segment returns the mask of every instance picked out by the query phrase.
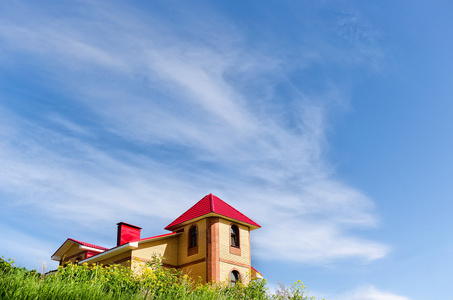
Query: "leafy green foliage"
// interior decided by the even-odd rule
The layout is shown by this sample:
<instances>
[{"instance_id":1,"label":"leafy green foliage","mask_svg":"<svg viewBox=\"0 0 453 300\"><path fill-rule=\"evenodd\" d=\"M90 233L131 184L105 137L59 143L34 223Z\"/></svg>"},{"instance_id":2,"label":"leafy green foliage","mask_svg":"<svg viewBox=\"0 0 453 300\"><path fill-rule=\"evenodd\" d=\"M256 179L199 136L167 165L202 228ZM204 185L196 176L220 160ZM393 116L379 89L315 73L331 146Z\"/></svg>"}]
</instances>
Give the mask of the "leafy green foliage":
<instances>
[{"instance_id":1,"label":"leafy green foliage","mask_svg":"<svg viewBox=\"0 0 453 300\"><path fill-rule=\"evenodd\" d=\"M274 295L269 293L265 280L251 280L248 285L238 283L232 287L227 283L203 284L175 270L163 268L161 262L158 258L146 263L136 263L140 268L128 268L118 265L103 266L99 265L86 265L69 264L64 267L59 267L57 271L46 275L16 267L13 260L6 260L2 257L0 261L0 299L185 299L189 300L194 299L220 300L237 299L294 300L309 300L315 298L306 296L305 288L299 280L288 289L281 285Z\"/></svg>"}]
</instances>

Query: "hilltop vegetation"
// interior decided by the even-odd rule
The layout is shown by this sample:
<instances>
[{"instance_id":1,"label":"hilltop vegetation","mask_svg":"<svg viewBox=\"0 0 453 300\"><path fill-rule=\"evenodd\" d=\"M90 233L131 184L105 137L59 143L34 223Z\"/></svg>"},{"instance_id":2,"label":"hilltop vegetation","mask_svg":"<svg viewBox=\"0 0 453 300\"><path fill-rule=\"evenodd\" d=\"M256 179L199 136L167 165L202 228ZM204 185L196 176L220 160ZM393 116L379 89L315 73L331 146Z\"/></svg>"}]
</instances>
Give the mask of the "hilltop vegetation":
<instances>
[{"instance_id":1,"label":"hilltop vegetation","mask_svg":"<svg viewBox=\"0 0 453 300\"><path fill-rule=\"evenodd\" d=\"M134 275L130 268L126 268L119 265L101 266L94 266L69 264L65 267L60 267L56 272L46 275L34 271L16 267L13 261L0 258L0 299L188 299L210 299L214 300L241 299L266 299L281 300L285 299L298 300L314 300L314 297L309 297L302 283L298 281L288 288L282 286L276 290L275 294L269 293L265 280L253 280L246 286L239 283L234 286L230 286L226 283L216 284L203 284L195 282L188 276L176 271L163 268L159 260L147 264L140 276Z\"/></svg>"}]
</instances>

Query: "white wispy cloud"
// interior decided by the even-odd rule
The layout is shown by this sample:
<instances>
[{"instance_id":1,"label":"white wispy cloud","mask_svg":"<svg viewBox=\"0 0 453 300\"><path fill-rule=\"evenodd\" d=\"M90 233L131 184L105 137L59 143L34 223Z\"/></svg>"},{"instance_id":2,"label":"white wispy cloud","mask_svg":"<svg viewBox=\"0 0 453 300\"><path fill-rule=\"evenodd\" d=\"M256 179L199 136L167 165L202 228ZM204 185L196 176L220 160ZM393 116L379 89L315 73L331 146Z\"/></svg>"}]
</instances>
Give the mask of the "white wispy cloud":
<instances>
[{"instance_id":1,"label":"white wispy cloud","mask_svg":"<svg viewBox=\"0 0 453 300\"><path fill-rule=\"evenodd\" d=\"M35 269L41 271L48 271L55 268L55 264L49 261L49 255L55 252L53 243L43 240L39 237L27 234L16 229L5 225L5 224L0 223L0 229L2 233L2 254L5 260L11 259L14 260L15 265L19 267L26 267L30 269ZM30 247L31 244L40 246L31 251ZM12 257L8 255L16 255ZM29 254L32 252L32 255Z\"/></svg>"},{"instance_id":2,"label":"white wispy cloud","mask_svg":"<svg viewBox=\"0 0 453 300\"><path fill-rule=\"evenodd\" d=\"M38 118L26 120L12 109L0 111L2 121L0 159L0 189L15 196L16 205L28 205L47 212L48 217L78 223L103 220L114 224L119 214L144 220L146 216L162 216L169 221L207 193L213 192L264 226L254 235L258 255L266 258L315 262L352 257L373 260L385 256L390 248L381 243L354 236L348 229L377 226L377 220L373 214L373 202L359 191L337 180L333 169L325 158L327 116L343 101L340 89L331 83L315 96L308 96L297 85L285 83L285 71L305 68L315 56L316 48L294 62L264 49L248 48L241 38L241 31L233 25L192 31L193 39L181 37L173 26L160 19L144 20L135 18L125 9L92 5L89 13L78 12L79 22L68 18L52 16L41 10L34 12L33 8L10 7L1 15L11 14L0 21L0 37L4 42L2 48L9 54L0 61L4 69L23 64L46 74L43 86L56 92L61 97L60 102L77 105L77 112L61 109ZM70 214L82 207L86 208L83 214ZM89 126L84 122L83 115L90 115ZM275 91L285 88L284 97ZM53 127L46 123L58 124L61 128ZM168 224L145 224L162 227Z\"/></svg>"},{"instance_id":3,"label":"white wispy cloud","mask_svg":"<svg viewBox=\"0 0 453 300\"><path fill-rule=\"evenodd\" d=\"M394 293L377 289L374 285L365 285L357 288L342 295L338 296L329 296L329 299L336 300L409 300L409 298L404 296L398 295Z\"/></svg>"}]
</instances>

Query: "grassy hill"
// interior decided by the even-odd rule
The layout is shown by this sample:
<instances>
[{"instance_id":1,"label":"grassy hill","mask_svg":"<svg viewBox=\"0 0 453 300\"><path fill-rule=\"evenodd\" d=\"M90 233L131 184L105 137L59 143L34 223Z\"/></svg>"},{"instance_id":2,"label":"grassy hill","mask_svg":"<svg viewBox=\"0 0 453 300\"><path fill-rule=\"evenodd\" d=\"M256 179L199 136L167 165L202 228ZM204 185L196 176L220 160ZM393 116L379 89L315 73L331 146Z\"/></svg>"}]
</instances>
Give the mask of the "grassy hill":
<instances>
[{"instance_id":1,"label":"grassy hill","mask_svg":"<svg viewBox=\"0 0 453 300\"><path fill-rule=\"evenodd\" d=\"M231 287L228 283L202 284L194 281L188 276L176 271L163 268L159 260L150 263L142 271L140 276L134 275L130 269L118 265L102 266L75 265L70 264L65 267L61 267L55 272L46 275L38 273L34 270L16 267L13 261L2 258L0 260L0 299L112 299L210 299L214 300L241 299L270 299L281 300L285 299L298 300L316 299L308 296L304 285L299 281L287 288L282 286L276 290L275 294L269 293L265 280L253 280L246 286L239 283Z\"/></svg>"}]
</instances>

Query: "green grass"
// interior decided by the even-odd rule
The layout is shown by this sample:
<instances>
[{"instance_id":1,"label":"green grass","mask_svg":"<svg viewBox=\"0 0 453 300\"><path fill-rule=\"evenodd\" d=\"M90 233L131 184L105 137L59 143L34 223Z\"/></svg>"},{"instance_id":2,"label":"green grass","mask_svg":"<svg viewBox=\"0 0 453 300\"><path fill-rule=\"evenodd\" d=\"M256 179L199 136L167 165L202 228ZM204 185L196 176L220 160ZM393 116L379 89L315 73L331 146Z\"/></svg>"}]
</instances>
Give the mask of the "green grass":
<instances>
[{"instance_id":1,"label":"green grass","mask_svg":"<svg viewBox=\"0 0 453 300\"><path fill-rule=\"evenodd\" d=\"M308 296L300 280L288 288L282 286L276 290L276 294L270 294L264 280L253 280L246 286L238 283L233 288L226 283L212 284L202 284L195 282L189 277L177 271L162 268L159 260L149 263L142 271L140 276L134 275L130 269L118 265L102 266L75 265L70 264L65 267L61 267L53 274L46 275L15 266L13 261L0 258L0 299L128 299L199 299L218 300L237 299L302 300L315 299Z\"/></svg>"}]
</instances>

